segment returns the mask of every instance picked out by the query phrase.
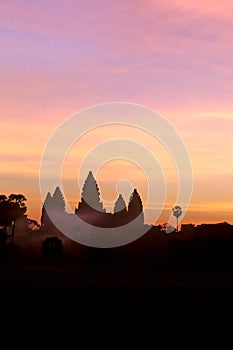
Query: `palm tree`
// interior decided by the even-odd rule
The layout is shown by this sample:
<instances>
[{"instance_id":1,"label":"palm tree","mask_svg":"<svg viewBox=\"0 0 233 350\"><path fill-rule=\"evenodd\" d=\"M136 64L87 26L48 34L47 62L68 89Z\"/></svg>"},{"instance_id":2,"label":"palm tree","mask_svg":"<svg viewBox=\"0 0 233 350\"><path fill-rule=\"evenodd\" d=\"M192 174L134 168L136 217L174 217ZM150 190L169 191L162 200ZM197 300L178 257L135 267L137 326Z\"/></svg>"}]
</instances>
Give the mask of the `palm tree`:
<instances>
[{"instance_id":1,"label":"palm tree","mask_svg":"<svg viewBox=\"0 0 233 350\"><path fill-rule=\"evenodd\" d=\"M177 205L173 207L172 210L174 216L176 217L177 221L177 233L178 231L178 219L181 215L182 214L182 210L180 206Z\"/></svg>"}]
</instances>

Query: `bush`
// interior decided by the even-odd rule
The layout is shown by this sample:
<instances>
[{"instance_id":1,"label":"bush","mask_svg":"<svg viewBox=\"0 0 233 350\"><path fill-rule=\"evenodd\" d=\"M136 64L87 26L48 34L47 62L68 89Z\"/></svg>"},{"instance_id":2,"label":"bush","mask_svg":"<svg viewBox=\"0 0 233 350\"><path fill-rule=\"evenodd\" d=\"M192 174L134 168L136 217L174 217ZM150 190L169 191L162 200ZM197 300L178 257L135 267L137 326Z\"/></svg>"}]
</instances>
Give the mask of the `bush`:
<instances>
[{"instance_id":1,"label":"bush","mask_svg":"<svg viewBox=\"0 0 233 350\"><path fill-rule=\"evenodd\" d=\"M42 255L47 259L54 262L56 264L60 265L63 257L63 245L62 240L55 236L53 237L46 237L44 241L42 243Z\"/></svg>"}]
</instances>

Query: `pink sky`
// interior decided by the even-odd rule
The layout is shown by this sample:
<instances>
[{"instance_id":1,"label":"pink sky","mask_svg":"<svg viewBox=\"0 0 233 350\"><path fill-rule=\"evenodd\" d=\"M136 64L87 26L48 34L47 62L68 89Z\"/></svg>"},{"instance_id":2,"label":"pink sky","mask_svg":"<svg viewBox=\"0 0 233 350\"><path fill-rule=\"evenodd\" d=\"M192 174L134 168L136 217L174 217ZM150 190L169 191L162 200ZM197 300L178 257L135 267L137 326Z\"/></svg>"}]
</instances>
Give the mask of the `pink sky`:
<instances>
[{"instance_id":1,"label":"pink sky","mask_svg":"<svg viewBox=\"0 0 233 350\"><path fill-rule=\"evenodd\" d=\"M112 101L132 102L154 108L168 119L183 137L192 158L194 177L194 189L192 203L184 221L191 222L233 221L233 155L233 132L233 68L232 64L233 50L232 34L233 30L233 2L213 0L194 1L180 0L131 0L126 1L100 0L58 1L2 0L0 4L0 63L0 112L1 129L0 150L0 192L7 194L13 192L24 193L28 199L28 215L37 219L40 215L41 201L39 190L38 177L41 155L49 136L62 121L79 110L97 104Z\"/></svg>"}]
</instances>

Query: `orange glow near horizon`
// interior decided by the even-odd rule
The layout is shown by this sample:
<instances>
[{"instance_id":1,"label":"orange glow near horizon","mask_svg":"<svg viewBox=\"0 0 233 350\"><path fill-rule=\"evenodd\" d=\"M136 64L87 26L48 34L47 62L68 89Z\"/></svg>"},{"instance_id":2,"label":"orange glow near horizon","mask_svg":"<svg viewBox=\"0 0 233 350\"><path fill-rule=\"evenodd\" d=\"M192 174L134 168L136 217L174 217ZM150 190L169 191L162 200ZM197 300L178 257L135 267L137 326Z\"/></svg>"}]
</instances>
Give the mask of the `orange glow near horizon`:
<instances>
[{"instance_id":1,"label":"orange glow near horizon","mask_svg":"<svg viewBox=\"0 0 233 350\"><path fill-rule=\"evenodd\" d=\"M218 166L228 158L227 152L217 159L216 153L211 162L206 162L206 155L211 158L213 153L208 147L198 147L195 143L195 134L198 142L202 136L201 132L194 133L183 131L191 157L194 173L194 185L193 198L188 211L183 221L196 223L225 221L232 222L231 210L232 206L231 192L229 191L232 167L230 163L224 168ZM11 125L8 131L5 123L5 133L12 136L12 144L6 156L5 150L9 141L9 137L1 139L1 177L2 193L8 194L13 192L24 193L28 199L28 215L39 220L42 201L38 187L40 158L44 147L42 140L32 141L33 137L29 132L29 137L25 143L20 144L23 132L10 134ZM67 200L72 208L76 207L80 196L77 180L79 168L83 160L90 150L102 142L112 138L118 133L123 140L129 135L129 127L115 126L113 131L110 127L100 128L81 137L71 148L64 163L63 171L64 189ZM146 180L137 170L137 165L117 159L102 166L96 175L103 201L107 209L111 211L112 204L116 197L116 183L122 179L128 179L139 191L145 206L146 203ZM151 136L136 128L130 128L130 134L135 142L141 143L152 152L156 153L155 157L165 175L168 188L168 196L165 203L164 211L160 218L159 223L167 222L172 206L174 205L177 188L177 172L169 155L158 141ZM154 203L148 209L145 220L149 223L153 223L152 209L160 206L160 203ZM225 135L225 142L230 142L230 133ZM33 124L24 131L33 131ZM46 125L40 125L40 133ZM219 145L215 137L214 142L219 149ZM28 145L33 141L33 149ZM85 173L80 182L85 180ZM50 189L52 193L56 187ZM158 185L155 180L154 187ZM220 180L225 177L225 182ZM130 199L126 196L126 202ZM217 129L214 133L218 135ZM217 182L219 187L215 187Z\"/></svg>"}]
</instances>

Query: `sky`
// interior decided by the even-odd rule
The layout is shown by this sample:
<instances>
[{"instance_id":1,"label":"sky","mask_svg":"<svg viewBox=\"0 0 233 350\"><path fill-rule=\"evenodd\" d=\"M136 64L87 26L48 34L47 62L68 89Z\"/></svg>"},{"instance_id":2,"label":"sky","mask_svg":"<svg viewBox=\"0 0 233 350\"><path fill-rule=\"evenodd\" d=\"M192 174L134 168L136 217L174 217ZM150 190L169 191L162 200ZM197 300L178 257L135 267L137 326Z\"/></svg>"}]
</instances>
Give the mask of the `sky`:
<instances>
[{"instance_id":1,"label":"sky","mask_svg":"<svg viewBox=\"0 0 233 350\"><path fill-rule=\"evenodd\" d=\"M39 221L42 202L39 185L39 173L41 157L49 138L56 128L70 116L81 110L97 104L122 101L146 106L157 111L167 119L180 134L188 150L192 162L194 183L192 201L183 221L187 223L216 222L227 221L233 224L233 136L233 67L232 63L233 51L233 2L229 0L204 0L200 1L174 0L68 0L40 0L0 0L0 124L1 128L0 147L0 192L4 194L23 193L28 199L28 216ZM137 187L145 203L143 173L129 162L115 160L103 166L96 175L104 201L107 205L116 198L116 185L122 178L122 169L124 168L123 182L129 177L133 187ZM68 184L78 174L75 167L67 166L64 170L68 200L74 208L80 196L78 189ZM77 161L76 167L95 140L99 138L99 129L94 135L90 135L81 145L71 148L70 165ZM171 188L160 223L166 222L168 213L176 203L174 177L168 174L168 184ZM151 214L158 203L154 203L148 210L147 221L151 223ZM120 135L127 131L119 130ZM165 165L164 172L169 173Z\"/></svg>"}]
</instances>

